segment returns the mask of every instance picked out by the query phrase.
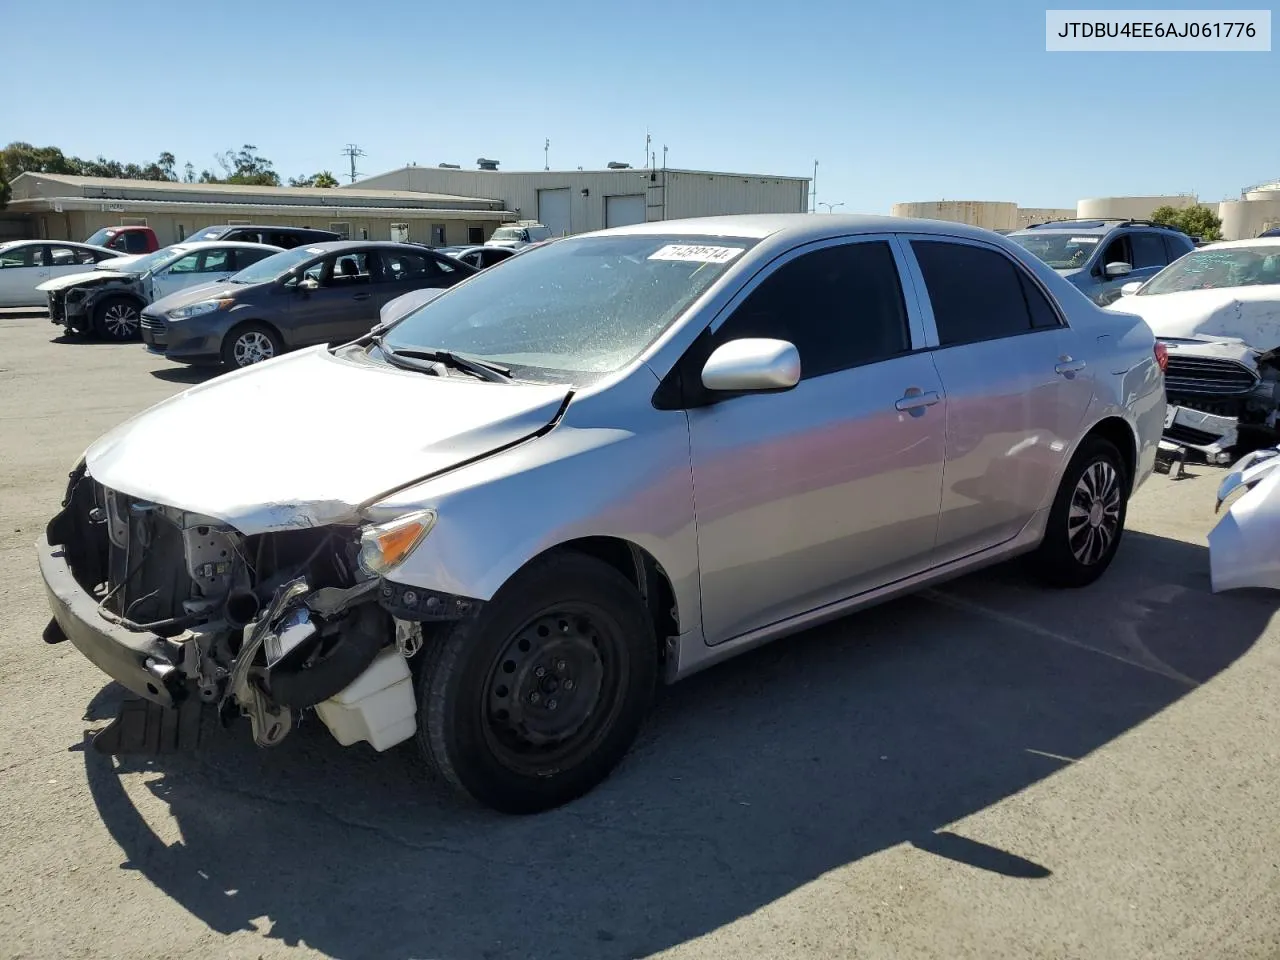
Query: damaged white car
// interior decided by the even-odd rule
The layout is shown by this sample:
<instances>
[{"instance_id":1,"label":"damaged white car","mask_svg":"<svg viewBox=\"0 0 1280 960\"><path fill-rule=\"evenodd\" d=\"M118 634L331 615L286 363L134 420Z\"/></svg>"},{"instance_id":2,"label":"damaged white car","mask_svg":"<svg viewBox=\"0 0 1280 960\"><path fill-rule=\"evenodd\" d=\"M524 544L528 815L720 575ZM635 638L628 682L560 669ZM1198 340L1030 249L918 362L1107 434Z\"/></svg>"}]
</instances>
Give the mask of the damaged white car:
<instances>
[{"instance_id":1,"label":"damaged white car","mask_svg":"<svg viewBox=\"0 0 1280 960\"><path fill-rule=\"evenodd\" d=\"M1126 284L1123 297L1107 309L1141 316L1168 349L1166 384L1170 412L1167 439L1205 452L1212 462L1227 462L1242 432L1251 432L1272 443L1280 431L1280 237L1211 243L1178 259L1145 283Z\"/></svg>"},{"instance_id":2,"label":"damaged white car","mask_svg":"<svg viewBox=\"0 0 1280 960\"><path fill-rule=\"evenodd\" d=\"M1214 592L1251 587L1280 590L1280 448L1273 447L1251 452L1236 463L1219 486L1215 508L1215 514L1230 500L1231 506L1209 535L1211 587Z\"/></svg>"},{"instance_id":3,"label":"damaged white car","mask_svg":"<svg viewBox=\"0 0 1280 960\"><path fill-rule=\"evenodd\" d=\"M431 766L464 794L506 812L545 810L582 794L604 778L628 750L661 680L674 681L752 647L890 597L1022 553L1049 584L1080 587L1101 577L1120 546L1128 497L1152 473L1164 412L1163 353L1142 320L1101 311L1040 260L991 232L932 221L799 214L649 223L559 240L472 276L350 344L297 351L190 388L114 429L89 447L37 549L53 615L45 641L70 641L112 678L166 710L182 702L248 715L257 744L276 745L301 719L315 714L344 745L364 740L380 751L415 736Z\"/></svg>"}]
</instances>

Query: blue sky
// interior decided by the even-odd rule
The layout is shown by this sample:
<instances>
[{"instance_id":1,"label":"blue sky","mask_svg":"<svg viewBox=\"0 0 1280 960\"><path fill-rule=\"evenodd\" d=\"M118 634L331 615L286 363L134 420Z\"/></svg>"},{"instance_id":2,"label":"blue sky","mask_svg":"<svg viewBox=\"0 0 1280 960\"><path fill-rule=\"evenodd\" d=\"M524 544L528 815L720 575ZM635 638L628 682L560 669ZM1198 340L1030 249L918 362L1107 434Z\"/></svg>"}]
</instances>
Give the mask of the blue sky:
<instances>
[{"instance_id":1,"label":"blue sky","mask_svg":"<svg viewBox=\"0 0 1280 960\"><path fill-rule=\"evenodd\" d=\"M214 167L213 153L252 142L285 177L327 168L344 175L343 144L354 141L366 151L359 170L368 175L405 165L499 159L504 169L542 169L544 138L550 138L552 168L601 167L610 159L642 164L646 127L671 166L806 176L818 159L818 200L845 203L842 212L884 213L893 202L942 199L1009 200L1025 206L1072 206L1080 197L1194 191L1207 201L1236 195L1247 184L1280 176L1280 53L1045 53L1045 4L984 2L715 2L711 0L410 2L223 0L213 4L63 0L57 3L11 3L4 8L4 72L11 93L0 101L0 138L59 146L69 153L145 163L166 149L200 167Z\"/></svg>"}]
</instances>

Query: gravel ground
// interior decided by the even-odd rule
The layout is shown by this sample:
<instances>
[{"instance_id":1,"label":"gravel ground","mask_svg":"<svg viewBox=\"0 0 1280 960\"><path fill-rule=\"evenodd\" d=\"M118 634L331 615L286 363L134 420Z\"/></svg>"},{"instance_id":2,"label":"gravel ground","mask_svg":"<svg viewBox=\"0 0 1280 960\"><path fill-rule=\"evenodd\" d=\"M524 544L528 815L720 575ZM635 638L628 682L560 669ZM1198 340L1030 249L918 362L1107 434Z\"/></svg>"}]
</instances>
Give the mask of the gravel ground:
<instances>
[{"instance_id":1,"label":"gravel ground","mask_svg":"<svg viewBox=\"0 0 1280 960\"><path fill-rule=\"evenodd\" d=\"M85 749L85 731L102 727L120 693L68 644L49 648L39 638L48 616L31 545L60 499L69 467L95 435L196 379L133 345L50 342L55 331L43 318L0 319L0 552L0 601L7 613L0 639L0 952L5 957L633 958L936 957L1260 958L1280 956L1280 650L1270 593L1209 594L1206 541L1219 471L1202 467L1180 483L1157 474L1133 501L1125 545L1105 581L1081 592L1046 593L1002 567L770 646L671 688L631 757L603 787L571 807L532 819L507 819L458 805L425 778L411 743L379 756L364 746L341 749L317 723L306 724L275 751L258 751L238 726L189 755L114 761ZM248 457L272 455L272 432L244 424Z\"/></svg>"}]
</instances>

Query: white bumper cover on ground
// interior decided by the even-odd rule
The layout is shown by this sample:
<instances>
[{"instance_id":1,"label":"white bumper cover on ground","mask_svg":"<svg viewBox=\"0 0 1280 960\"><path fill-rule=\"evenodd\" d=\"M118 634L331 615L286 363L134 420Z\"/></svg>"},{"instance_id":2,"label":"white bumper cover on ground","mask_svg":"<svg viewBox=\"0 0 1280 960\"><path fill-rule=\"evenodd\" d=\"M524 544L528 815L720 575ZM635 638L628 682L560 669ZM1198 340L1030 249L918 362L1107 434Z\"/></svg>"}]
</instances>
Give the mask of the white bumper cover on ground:
<instances>
[{"instance_id":1,"label":"white bumper cover on ground","mask_svg":"<svg viewBox=\"0 0 1280 960\"><path fill-rule=\"evenodd\" d=\"M1217 507L1241 487L1248 490L1231 505L1226 514L1209 535L1211 583L1213 592L1250 587L1280 589L1280 447L1252 453L1238 461L1218 489Z\"/></svg>"}]
</instances>

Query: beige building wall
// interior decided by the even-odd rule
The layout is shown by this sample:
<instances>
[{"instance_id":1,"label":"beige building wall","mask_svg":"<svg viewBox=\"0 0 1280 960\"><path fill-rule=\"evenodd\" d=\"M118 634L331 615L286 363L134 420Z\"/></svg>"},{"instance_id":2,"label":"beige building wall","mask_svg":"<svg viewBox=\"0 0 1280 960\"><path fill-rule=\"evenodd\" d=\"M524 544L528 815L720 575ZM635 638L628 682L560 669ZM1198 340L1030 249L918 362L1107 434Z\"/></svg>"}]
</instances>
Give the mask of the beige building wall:
<instances>
[{"instance_id":1,"label":"beige building wall","mask_svg":"<svg viewBox=\"0 0 1280 960\"><path fill-rule=\"evenodd\" d=\"M416 217L409 215L394 218L343 216L340 220L327 218L250 214L230 215L155 212L126 214L72 211L62 214L37 214L37 224L43 238L82 241L101 228L126 224L146 225L154 230L161 245L179 242L201 228L228 223L310 227L341 232L345 228L352 239L393 240L392 223L407 224L409 241L434 244L436 237L432 227L443 227L445 245L460 245L487 240L499 224L438 216Z\"/></svg>"}]
</instances>

